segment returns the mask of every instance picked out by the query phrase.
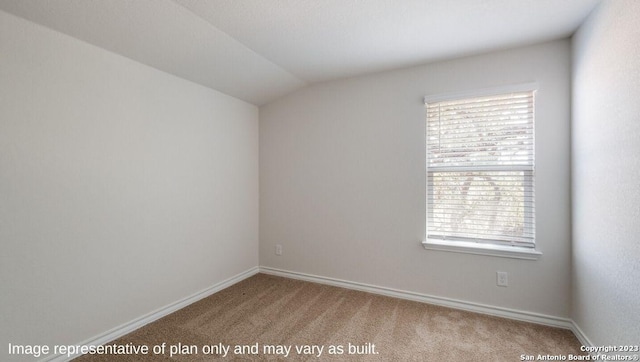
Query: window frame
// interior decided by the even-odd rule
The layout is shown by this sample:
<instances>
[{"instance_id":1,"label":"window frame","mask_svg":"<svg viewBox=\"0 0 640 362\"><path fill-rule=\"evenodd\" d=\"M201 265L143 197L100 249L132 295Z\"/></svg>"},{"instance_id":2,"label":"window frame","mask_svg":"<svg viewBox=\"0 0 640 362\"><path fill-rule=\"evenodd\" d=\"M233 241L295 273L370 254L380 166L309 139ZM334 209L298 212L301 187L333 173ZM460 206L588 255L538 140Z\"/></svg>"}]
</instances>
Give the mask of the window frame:
<instances>
[{"instance_id":1,"label":"window frame","mask_svg":"<svg viewBox=\"0 0 640 362\"><path fill-rule=\"evenodd\" d=\"M497 243L454 240L428 239L429 197L429 177L428 140L425 133L425 156L427 157L425 161L425 190L426 194L425 201L425 238L422 242L423 247L428 250L432 250L463 253L532 260L537 260L542 254L538 249L538 244L534 239L533 247L516 245L508 245L501 242L495 242ZM538 84L534 82L527 83L453 93L442 94L424 97L424 101L425 107L430 103L488 96L521 92L531 92L535 93L538 89ZM536 125L535 118L535 111L536 103L534 100L534 134ZM425 127L428 127L426 117L425 118ZM535 191L535 184L531 186ZM535 156L535 144L534 145L534 158ZM532 140L535 142L535 136Z\"/></svg>"}]
</instances>

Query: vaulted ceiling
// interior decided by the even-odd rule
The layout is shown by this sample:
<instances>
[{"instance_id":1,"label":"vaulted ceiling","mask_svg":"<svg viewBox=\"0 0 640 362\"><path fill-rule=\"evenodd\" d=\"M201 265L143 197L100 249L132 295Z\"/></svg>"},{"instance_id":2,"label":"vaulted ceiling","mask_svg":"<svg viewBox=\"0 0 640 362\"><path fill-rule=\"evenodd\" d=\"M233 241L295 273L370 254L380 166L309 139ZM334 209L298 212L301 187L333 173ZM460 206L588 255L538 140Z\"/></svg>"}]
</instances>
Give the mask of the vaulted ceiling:
<instances>
[{"instance_id":1,"label":"vaulted ceiling","mask_svg":"<svg viewBox=\"0 0 640 362\"><path fill-rule=\"evenodd\" d=\"M430 62L570 36L600 0L223 0L0 0L0 9L121 55L257 105L261 105L308 84Z\"/></svg>"}]
</instances>

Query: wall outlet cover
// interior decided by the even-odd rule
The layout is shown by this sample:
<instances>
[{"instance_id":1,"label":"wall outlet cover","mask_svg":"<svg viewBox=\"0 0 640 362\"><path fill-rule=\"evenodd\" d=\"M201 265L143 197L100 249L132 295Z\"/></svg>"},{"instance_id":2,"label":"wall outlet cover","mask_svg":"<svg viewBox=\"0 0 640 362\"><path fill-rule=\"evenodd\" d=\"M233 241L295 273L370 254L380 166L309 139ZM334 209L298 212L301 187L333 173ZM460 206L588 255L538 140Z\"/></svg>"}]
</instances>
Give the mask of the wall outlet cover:
<instances>
[{"instance_id":1,"label":"wall outlet cover","mask_svg":"<svg viewBox=\"0 0 640 362\"><path fill-rule=\"evenodd\" d=\"M506 272L502 272L498 271L497 273L496 271L496 283L498 286L507 287L508 285L508 273Z\"/></svg>"}]
</instances>

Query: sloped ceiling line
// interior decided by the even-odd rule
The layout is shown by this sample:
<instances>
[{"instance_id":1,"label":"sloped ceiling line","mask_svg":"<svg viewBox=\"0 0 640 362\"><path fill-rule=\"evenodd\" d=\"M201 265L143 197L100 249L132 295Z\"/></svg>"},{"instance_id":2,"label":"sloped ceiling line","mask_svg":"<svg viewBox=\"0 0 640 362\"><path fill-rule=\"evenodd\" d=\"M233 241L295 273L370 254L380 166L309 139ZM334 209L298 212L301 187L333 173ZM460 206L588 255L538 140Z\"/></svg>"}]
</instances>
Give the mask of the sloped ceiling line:
<instances>
[{"instance_id":1,"label":"sloped ceiling line","mask_svg":"<svg viewBox=\"0 0 640 362\"><path fill-rule=\"evenodd\" d=\"M256 105L263 105L308 84L410 66L570 36L601 0L366 0L55 0L0 0L0 9L7 12L158 69L200 84Z\"/></svg>"}]
</instances>

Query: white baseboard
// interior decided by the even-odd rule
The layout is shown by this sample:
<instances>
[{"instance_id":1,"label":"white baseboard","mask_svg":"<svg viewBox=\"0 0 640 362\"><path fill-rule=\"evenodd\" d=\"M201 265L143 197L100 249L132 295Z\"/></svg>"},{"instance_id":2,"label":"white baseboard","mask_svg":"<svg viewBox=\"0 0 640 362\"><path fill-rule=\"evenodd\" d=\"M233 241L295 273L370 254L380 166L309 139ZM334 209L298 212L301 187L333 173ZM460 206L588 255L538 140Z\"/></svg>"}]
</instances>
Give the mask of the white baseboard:
<instances>
[{"instance_id":1,"label":"white baseboard","mask_svg":"<svg viewBox=\"0 0 640 362\"><path fill-rule=\"evenodd\" d=\"M196 293L103 333L78 344L79 345L102 345L121 337L165 316L185 307L256 274L261 273L329 285L414 301L452 308L511 319L567 329L571 330L582 344L586 346L592 346L591 342L577 324L569 319L529 312L440 297L355 282L261 266L252 268ZM65 362L79 356L56 355L48 357L42 361Z\"/></svg>"},{"instance_id":2,"label":"white baseboard","mask_svg":"<svg viewBox=\"0 0 640 362\"><path fill-rule=\"evenodd\" d=\"M579 341L580 341L583 346L589 347L593 347L594 345L589 339L579 326L574 322L576 321L572 321L571 330Z\"/></svg>"},{"instance_id":3,"label":"white baseboard","mask_svg":"<svg viewBox=\"0 0 640 362\"><path fill-rule=\"evenodd\" d=\"M580 329L569 319L499 307L464 301L434 296L355 282L296 272L261 266L260 273L307 281L377 294L436 305L511 319L567 329L574 331L574 327Z\"/></svg>"},{"instance_id":4,"label":"white baseboard","mask_svg":"<svg viewBox=\"0 0 640 362\"><path fill-rule=\"evenodd\" d=\"M258 267L254 267L245 271L187 297L156 310L129 322L114 328L99 335L77 344L91 346L102 345L121 337L165 316L185 307L200 300L256 274L260 271ZM78 357L78 355L66 356L68 355L54 355L42 360L58 362L69 361L74 358Z\"/></svg>"}]
</instances>

